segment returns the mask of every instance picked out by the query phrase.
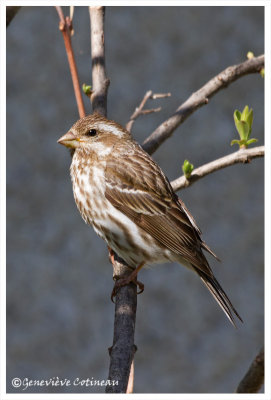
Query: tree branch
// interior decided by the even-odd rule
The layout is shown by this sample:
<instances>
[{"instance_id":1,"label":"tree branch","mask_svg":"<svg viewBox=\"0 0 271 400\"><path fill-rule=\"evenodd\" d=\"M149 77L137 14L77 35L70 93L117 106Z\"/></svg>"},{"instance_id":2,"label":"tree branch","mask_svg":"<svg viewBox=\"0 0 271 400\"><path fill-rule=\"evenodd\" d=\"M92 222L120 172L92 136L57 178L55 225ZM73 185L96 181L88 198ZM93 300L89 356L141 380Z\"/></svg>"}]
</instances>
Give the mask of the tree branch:
<instances>
[{"instance_id":1,"label":"tree branch","mask_svg":"<svg viewBox=\"0 0 271 400\"><path fill-rule=\"evenodd\" d=\"M79 114L80 118L85 117L85 112L84 105L81 92L76 64L73 51L71 41L72 21L68 15L65 19L61 6L55 6L60 19L59 26L59 30L62 32L66 51L70 69L76 100Z\"/></svg>"},{"instance_id":2,"label":"tree branch","mask_svg":"<svg viewBox=\"0 0 271 400\"><path fill-rule=\"evenodd\" d=\"M116 295L115 300L114 334L113 345L110 349L110 366L108 379L111 380L118 381L118 385L106 386L106 393L126 393L127 389L131 390L133 379L133 370L130 372L136 347L134 344L134 335L136 318L137 298L137 288L135 284L131 283L128 285L120 288ZM129 276L131 269L115 254L113 268L114 266L114 278ZM130 381L129 388L128 387L128 380ZM132 378L129 379L130 374Z\"/></svg>"},{"instance_id":3,"label":"tree branch","mask_svg":"<svg viewBox=\"0 0 271 400\"><path fill-rule=\"evenodd\" d=\"M17 13L21 7L22 6L7 6L6 9L6 27L8 27L8 26Z\"/></svg>"},{"instance_id":4,"label":"tree branch","mask_svg":"<svg viewBox=\"0 0 271 400\"><path fill-rule=\"evenodd\" d=\"M143 145L144 150L151 154L167 139L171 136L173 132L179 125L185 121L185 119L200 107L204 105L208 104L210 98L220 90L226 87L241 77L248 74L260 72L264 65L264 55L250 59L240 64L228 67L208 82L200 89L191 95L176 111L176 112L160 125L156 129L144 142Z\"/></svg>"},{"instance_id":5,"label":"tree branch","mask_svg":"<svg viewBox=\"0 0 271 400\"><path fill-rule=\"evenodd\" d=\"M136 108L129 121L126 125L126 129L130 132L131 132L132 127L136 119L141 115L149 114L155 112L159 112L161 109L161 107L153 109L145 109L144 111L144 107L148 99L154 99L163 98L171 96L171 93L167 93L163 94L164 93L153 94L151 90L150 90L148 91L147 91L142 100L139 106L137 107Z\"/></svg>"},{"instance_id":6,"label":"tree branch","mask_svg":"<svg viewBox=\"0 0 271 400\"><path fill-rule=\"evenodd\" d=\"M89 9L91 28L91 45L92 67L92 85L93 89L90 97L93 109L93 110L105 116L107 115L107 93L110 82L106 76L105 65L105 57L104 34L104 23L105 7L101 6L90 6Z\"/></svg>"},{"instance_id":7,"label":"tree branch","mask_svg":"<svg viewBox=\"0 0 271 400\"><path fill-rule=\"evenodd\" d=\"M171 182L171 184L175 192L176 191L188 187L201 178L207 175L216 171L238 163L249 163L252 159L264 156L264 146L260 146L249 149L241 149L233 153L213 161L206 164L194 170L188 180L184 175L178 178Z\"/></svg>"},{"instance_id":8,"label":"tree branch","mask_svg":"<svg viewBox=\"0 0 271 400\"><path fill-rule=\"evenodd\" d=\"M132 372L130 373L132 363L135 350L134 339L137 299L137 287L132 283L127 286L122 287L119 289L115 298L115 308L114 327L113 344L109 351L110 357L109 375L108 379L118 381L118 385L106 386L106 393L126 393L130 375L133 376ZM103 115L107 116L107 93L110 80L106 77L105 64L104 31L104 23L105 7L100 6L94 7L89 7L91 30L92 77L93 89L90 99L92 103L93 111L96 111ZM130 275L131 269L115 254L111 257L113 269L113 278L115 279L124 277Z\"/></svg>"},{"instance_id":9,"label":"tree branch","mask_svg":"<svg viewBox=\"0 0 271 400\"><path fill-rule=\"evenodd\" d=\"M264 350L263 347L253 361L244 377L239 384L236 390L236 393L258 393L262 386L264 382Z\"/></svg>"}]
</instances>

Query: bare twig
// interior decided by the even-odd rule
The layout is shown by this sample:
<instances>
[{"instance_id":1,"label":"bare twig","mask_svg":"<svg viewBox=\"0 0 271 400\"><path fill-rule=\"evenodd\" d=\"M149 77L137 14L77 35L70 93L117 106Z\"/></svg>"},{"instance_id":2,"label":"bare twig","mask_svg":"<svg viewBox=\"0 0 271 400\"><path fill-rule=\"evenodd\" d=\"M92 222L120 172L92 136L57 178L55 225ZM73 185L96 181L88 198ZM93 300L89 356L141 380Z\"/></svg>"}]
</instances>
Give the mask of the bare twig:
<instances>
[{"instance_id":1,"label":"bare twig","mask_svg":"<svg viewBox=\"0 0 271 400\"><path fill-rule=\"evenodd\" d=\"M62 9L63 8L59 6L55 6L57 12L61 23L64 25L65 25L65 19L64 14Z\"/></svg>"},{"instance_id":2,"label":"bare twig","mask_svg":"<svg viewBox=\"0 0 271 400\"><path fill-rule=\"evenodd\" d=\"M249 163L252 159L264 156L264 146L254 147L256 148L246 149L241 149L233 153L213 161L202 166L194 170L188 180L184 175L178 178L171 182L171 184L175 192L176 191L188 187L201 178L207 175L216 171L235 164L240 163Z\"/></svg>"},{"instance_id":3,"label":"bare twig","mask_svg":"<svg viewBox=\"0 0 271 400\"><path fill-rule=\"evenodd\" d=\"M152 109L148 109L144 110L144 107L148 99L154 99L163 98L171 96L171 94L169 93L162 94L162 93L157 94L153 94L151 90L150 90L148 91L147 91L142 100L139 106L137 107L136 108L129 121L126 125L126 129L130 132L134 123L137 118L141 115L149 114L155 112L159 112L161 109L161 107Z\"/></svg>"},{"instance_id":4,"label":"bare twig","mask_svg":"<svg viewBox=\"0 0 271 400\"><path fill-rule=\"evenodd\" d=\"M93 110L105 116L107 115L107 93L110 82L106 76L105 63L104 29L104 21L105 7L101 6L90 6L89 9L91 28L91 45L92 67L92 83L93 89L90 97L92 104Z\"/></svg>"},{"instance_id":5,"label":"bare twig","mask_svg":"<svg viewBox=\"0 0 271 400\"><path fill-rule=\"evenodd\" d=\"M68 60L72 79L78 110L80 118L85 117L85 112L84 105L81 92L76 64L72 47L71 40L72 22L69 16L65 18L61 7L56 5L56 9L60 20L59 24L59 28L63 35L64 42Z\"/></svg>"},{"instance_id":6,"label":"bare twig","mask_svg":"<svg viewBox=\"0 0 271 400\"><path fill-rule=\"evenodd\" d=\"M134 112L130 118L129 122L126 125L126 129L130 132L132 128L134 122L137 117L141 114L144 107L147 101L152 95L152 91L150 90L148 91L147 91L142 100L139 106L137 107L136 108Z\"/></svg>"},{"instance_id":7,"label":"bare twig","mask_svg":"<svg viewBox=\"0 0 271 400\"><path fill-rule=\"evenodd\" d=\"M220 90L246 74L257 73L264 67L264 55L250 59L238 65L230 66L209 81L200 89L194 93L177 109L175 113L160 125L156 129L143 143L143 147L150 155L167 139L171 136L173 132L179 125L185 121L185 119L200 107L208 103L209 99Z\"/></svg>"},{"instance_id":8,"label":"bare twig","mask_svg":"<svg viewBox=\"0 0 271 400\"><path fill-rule=\"evenodd\" d=\"M236 393L258 393L262 386L264 382L264 349L262 348L251 364L246 374L239 384L236 390Z\"/></svg>"},{"instance_id":9,"label":"bare twig","mask_svg":"<svg viewBox=\"0 0 271 400\"><path fill-rule=\"evenodd\" d=\"M159 107L155 108L142 110L141 115L146 115L152 113L158 112L161 111L162 107Z\"/></svg>"},{"instance_id":10,"label":"bare twig","mask_svg":"<svg viewBox=\"0 0 271 400\"><path fill-rule=\"evenodd\" d=\"M164 98L172 96L171 95L171 93L167 92L169 93L155 93L150 97L155 100L156 99Z\"/></svg>"},{"instance_id":11,"label":"bare twig","mask_svg":"<svg viewBox=\"0 0 271 400\"><path fill-rule=\"evenodd\" d=\"M22 6L7 6L6 9L6 27L8 27L8 26L17 13L21 7Z\"/></svg>"}]
</instances>

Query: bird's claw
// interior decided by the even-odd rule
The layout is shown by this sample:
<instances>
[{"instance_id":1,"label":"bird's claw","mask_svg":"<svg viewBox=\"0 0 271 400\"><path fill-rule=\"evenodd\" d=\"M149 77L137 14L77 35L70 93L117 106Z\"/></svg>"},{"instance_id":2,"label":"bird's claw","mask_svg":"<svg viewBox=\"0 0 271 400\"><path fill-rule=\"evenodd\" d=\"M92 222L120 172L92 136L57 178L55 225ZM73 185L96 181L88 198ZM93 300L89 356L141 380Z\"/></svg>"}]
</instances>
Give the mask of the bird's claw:
<instances>
[{"instance_id":1,"label":"bird's claw","mask_svg":"<svg viewBox=\"0 0 271 400\"><path fill-rule=\"evenodd\" d=\"M128 276L127 278L121 278L116 280L115 283L114 287L111 294L111 300L114 304L115 303L114 299L117 293L121 287L128 285L131 283L134 283L139 289L139 291L137 291L137 294L141 294L144 290L144 284L135 278L131 280Z\"/></svg>"},{"instance_id":2,"label":"bird's claw","mask_svg":"<svg viewBox=\"0 0 271 400\"><path fill-rule=\"evenodd\" d=\"M139 290L138 292L137 290L137 294L141 294L144 290L144 284L141 282L137 280L134 280L136 281L132 281L138 286Z\"/></svg>"}]
</instances>

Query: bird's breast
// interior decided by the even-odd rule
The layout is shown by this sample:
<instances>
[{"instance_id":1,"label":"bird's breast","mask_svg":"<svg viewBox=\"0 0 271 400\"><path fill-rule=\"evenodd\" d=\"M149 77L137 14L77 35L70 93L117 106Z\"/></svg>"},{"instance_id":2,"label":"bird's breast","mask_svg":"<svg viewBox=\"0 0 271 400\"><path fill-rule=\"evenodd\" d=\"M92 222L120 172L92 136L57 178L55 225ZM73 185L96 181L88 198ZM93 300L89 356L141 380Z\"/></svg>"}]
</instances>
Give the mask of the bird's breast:
<instances>
[{"instance_id":1,"label":"bird's breast","mask_svg":"<svg viewBox=\"0 0 271 400\"><path fill-rule=\"evenodd\" d=\"M104 195L105 189L105 179L104 175L105 165L102 161L99 163L91 163L89 160L81 161L75 158L72 163L71 168L71 177L72 181L74 198L77 206L82 217L87 224L93 224L94 219L100 218L102 211L104 208L106 200Z\"/></svg>"}]
</instances>

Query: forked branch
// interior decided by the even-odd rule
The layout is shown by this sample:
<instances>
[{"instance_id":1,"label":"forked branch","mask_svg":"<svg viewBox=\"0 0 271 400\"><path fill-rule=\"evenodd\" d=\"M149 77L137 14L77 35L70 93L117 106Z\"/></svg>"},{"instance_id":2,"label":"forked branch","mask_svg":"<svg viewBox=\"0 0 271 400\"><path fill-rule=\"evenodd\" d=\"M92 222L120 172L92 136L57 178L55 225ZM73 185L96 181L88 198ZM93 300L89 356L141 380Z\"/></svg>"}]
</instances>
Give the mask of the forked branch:
<instances>
[{"instance_id":1,"label":"forked branch","mask_svg":"<svg viewBox=\"0 0 271 400\"><path fill-rule=\"evenodd\" d=\"M81 92L80 87L77 68L72 47L71 40L72 23L72 19L67 16L65 18L62 9L60 6L55 6L56 10L59 16L59 30L62 32L66 51L69 65L73 84L76 101L80 118L85 117L85 112L84 105Z\"/></svg>"},{"instance_id":2,"label":"forked branch","mask_svg":"<svg viewBox=\"0 0 271 400\"><path fill-rule=\"evenodd\" d=\"M149 109L144 109L146 102L150 99L156 99L163 98L171 96L171 93L159 93L153 94L151 90L147 91L138 107L137 106L134 112L131 116L129 121L126 125L126 129L130 132L135 121L140 115L144 115L156 112L159 112L161 109L161 107Z\"/></svg>"}]
</instances>

